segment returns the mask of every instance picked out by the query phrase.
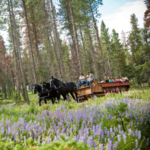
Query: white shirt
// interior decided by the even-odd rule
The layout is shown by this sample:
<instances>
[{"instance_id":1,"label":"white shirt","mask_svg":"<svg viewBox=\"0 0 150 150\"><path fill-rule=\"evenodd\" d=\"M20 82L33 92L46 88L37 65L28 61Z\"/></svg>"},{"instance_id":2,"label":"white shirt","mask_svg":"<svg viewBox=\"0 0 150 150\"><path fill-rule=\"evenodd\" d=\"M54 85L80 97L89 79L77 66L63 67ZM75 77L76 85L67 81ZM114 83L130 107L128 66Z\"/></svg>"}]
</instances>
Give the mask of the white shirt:
<instances>
[{"instance_id":1,"label":"white shirt","mask_svg":"<svg viewBox=\"0 0 150 150\"><path fill-rule=\"evenodd\" d=\"M84 76L80 76L79 79L81 81L85 80L85 77Z\"/></svg>"}]
</instances>

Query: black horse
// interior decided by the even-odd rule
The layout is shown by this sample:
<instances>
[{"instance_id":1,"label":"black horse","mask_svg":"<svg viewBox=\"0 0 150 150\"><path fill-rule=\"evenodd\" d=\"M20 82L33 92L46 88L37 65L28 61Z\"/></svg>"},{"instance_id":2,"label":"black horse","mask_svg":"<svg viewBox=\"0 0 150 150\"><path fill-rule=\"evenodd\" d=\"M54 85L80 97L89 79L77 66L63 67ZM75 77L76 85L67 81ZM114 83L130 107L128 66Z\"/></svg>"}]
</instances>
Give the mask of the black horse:
<instances>
[{"instance_id":1,"label":"black horse","mask_svg":"<svg viewBox=\"0 0 150 150\"><path fill-rule=\"evenodd\" d=\"M60 95L54 87L52 88L50 88L50 83L46 82L43 82L42 86L44 91L48 92L49 97L51 97L55 99L56 97L59 103L60 100Z\"/></svg>"},{"instance_id":2,"label":"black horse","mask_svg":"<svg viewBox=\"0 0 150 150\"><path fill-rule=\"evenodd\" d=\"M56 88L57 92L61 94L63 96L64 100L67 100L66 96L69 92L71 94L73 99L75 100L75 98L73 94L73 92L76 96L76 100L78 103L77 91L77 87L75 83L73 82L63 82L55 78L54 79L52 75L52 78L50 80L50 87L52 88Z\"/></svg>"},{"instance_id":3,"label":"black horse","mask_svg":"<svg viewBox=\"0 0 150 150\"><path fill-rule=\"evenodd\" d=\"M34 84L33 88L34 90L34 94L38 93L39 105L40 106L41 106L41 102L43 98L45 102L46 105L47 103L47 99L51 99L53 104L54 104L55 101L54 101L53 97L49 96L49 92L48 92L44 89L43 91L42 86L38 85L39 84Z\"/></svg>"}]
</instances>

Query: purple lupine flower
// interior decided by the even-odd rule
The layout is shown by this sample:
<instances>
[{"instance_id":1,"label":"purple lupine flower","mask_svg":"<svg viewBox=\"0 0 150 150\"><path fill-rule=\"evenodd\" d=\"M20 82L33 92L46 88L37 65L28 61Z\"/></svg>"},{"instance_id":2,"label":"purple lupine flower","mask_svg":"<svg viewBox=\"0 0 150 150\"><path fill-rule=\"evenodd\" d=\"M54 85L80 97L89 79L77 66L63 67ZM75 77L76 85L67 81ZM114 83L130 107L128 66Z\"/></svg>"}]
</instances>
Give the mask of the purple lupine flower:
<instances>
[{"instance_id":1,"label":"purple lupine flower","mask_svg":"<svg viewBox=\"0 0 150 150\"><path fill-rule=\"evenodd\" d=\"M105 145L101 144L101 150L104 150L104 146Z\"/></svg>"},{"instance_id":2,"label":"purple lupine flower","mask_svg":"<svg viewBox=\"0 0 150 150\"><path fill-rule=\"evenodd\" d=\"M105 134L107 134L107 130L108 131L106 127L105 132Z\"/></svg>"},{"instance_id":3,"label":"purple lupine flower","mask_svg":"<svg viewBox=\"0 0 150 150\"><path fill-rule=\"evenodd\" d=\"M121 141L121 136L119 134L117 135L118 141Z\"/></svg>"},{"instance_id":4,"label":"purple lupine flower","mask_svg":"<svg viewBox=\"0 0 150 150\"><path fill-rule=\"evenodd\" d=\"M76 140L79 141L80 135L79 137L79 133L76 137Z\"/></svg>"},{"instance_id":5,"label":"purple lupine flower","mask_svg":"<svg viewBox=\"0 0 150 150\"><path fill-rule=\"evenodd\" d=\"M113 129L111 127L110 130L111 134L113 131Z\"/></svg>"},{"instance_id":6,"label":"purple lupine flower","mask_svg":"<svg viewBox=\"0 0 150 150\"><path fill-rule=\"evenodd\" d=\"M118 144L117 140L113 145L113 148L116 149L118 145Z\"/></svg>"},{"instance_id":7,"label":"purple lupine flower","mask_svg":"<svg viewBox=\"0 0 150 150\"><path fill-rule=\"evenodd\" d=\"M65 133L66 132L66 128L63 128L62 133Z\"/></svg>"},{"instance_id":8,"label":"purple lupine flower","mask_svg":"<svg viewBox=\"0 0 150 150\"><path fill-rule=\"evenodd\" d=\"M59 130L56 131L57 139L59 136Z\"/></svg>"},{"instance_id":9,"label":"purple lupine flower","mask_svg":"<svg viewBox=\"0 0 150 150\"><path fill-rule=\"evenodd\" d=\"M128 129L130 135L131 134L133 133L132 129Z\"/></svg>"},{"instance_id":10,"label":"purple lupine flower","mask_svg":"<svg viewBox=\"0 0 150 150\"><path fill-rule=\"evenodd\" d=\"M126 143L126 136L127 135L123 134L124 143Z\"/></svg>"},{"instance_id":11,"label":"purple lupine flower","mask_svg":"<svg viewBox=\"0 0 150 150\"><path fill-rule=\"evenodd\" d=\"M144 118L142 116L141 118L141 123L145 122L144 121Z\"/></svg>"},{"instance_id":12,"label":"purple lupine flower","mask_svg":"<svg viewBox=\"0 0 150 150\"><path fill-rule=\"evenodd\" d=\"M147 138L147 147L149 144L149 138Z\"/></svg>"},{"instance_id":13,"label":"purple lupine flower","mask_svg":"<svg viewBox=\"0 0 150 150\"><path fill-rule=\"evenodd\" d=\"M138 145L138 140L136 138L135 142L135 146L137 149Z\"/></svg>"},{"instance_id":14,"label":"purple lupine flower","mask_svg":"<svg viewBox=\"0 0 150 150\"><path fill-rule=\"evenodd\" d=\"M104 137L104 133L102 129L101 131L101 137L102 141Z\"/></svg>"},{"instance_id":15,"label":"purple lupine flower","mask_svg":"<svg viewBox=\"0 0 150 150\"><path fill-rule=\"evenodd\" d=\"M55 135L54 140L55 141L59 140L58 139Z\"/></svg>"},{"instance_id":16,"label":"purple lupine flower","mask_svg":"<svg viewBox=\"0 0 150 150\"><path fill-rule=\"evenodd\" d=\"M77 140L76 136L73 136L73 139Z\"/></svg>"},{"instance_id":17,"label":"purple lupine flower","mask_svg":"<svg viewBox=\"0 0 150 150\"><path fill-rule=\"evenodd\" d=\"M93 138L94 137L90 136L87 141L87 145L88 144L91 149L93 145Z\"/></svg>"},{"instance_id":18,"label":"purple lupine flower","mask_svg":"<svg viewBox=\"0 0 150 150\"><path fill-rule=\"evenodd\" d=\"M85 142L86 142L87 136L86 138L86 134L84 134L82 138L82 141Z\"/></svg>"},{"instance_id":19,"label":"purple lupine flower","mask_svg":"<svg viewBox=\"0 0 150 150\"><path fill-rule=\"evenodd\" d=\"M4 134L5 129L4 131L4 125L1 129L1 134Z\"/></svg>"},{"instance_id":20,"label":"purple lupine flower","mask_svg":"<svg viewBox=\"0 0 150 150\"><path fill-rule=\"evenodd\" d=\"M111 150L112 146L112 141L110 139L108 142L108 150Z\"/></svg>"},{"instance_id":21,"label":"purple lupine flower","mask_svg":"<svg viewBox=\"0 0 150 150\"><path fill-rule=\"evenodd\" d=\"M97 140L95 140L94 143L94 150L97 146Z\"/></svg>"},{"instance_id":22,"label":"purple lupine flower","mask_svg":"<svg viewBox=\"0 0 150 150\"><path fill-rule=\"evenodd\" d=\"M110 132L108 130L107 132L107 137L111 136L110 135Z\"/></svg>"}]
</instances>

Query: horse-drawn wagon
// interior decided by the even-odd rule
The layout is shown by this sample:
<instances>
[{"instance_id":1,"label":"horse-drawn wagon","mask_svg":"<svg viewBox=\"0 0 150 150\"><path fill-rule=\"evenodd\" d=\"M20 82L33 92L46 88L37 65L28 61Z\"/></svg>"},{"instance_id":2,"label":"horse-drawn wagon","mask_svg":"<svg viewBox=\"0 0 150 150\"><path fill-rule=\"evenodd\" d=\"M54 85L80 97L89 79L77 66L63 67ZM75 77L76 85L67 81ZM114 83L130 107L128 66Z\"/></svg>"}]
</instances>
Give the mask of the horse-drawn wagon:
<instances>
[{"instance_id":1,"label":"horse-drawn wagon","mask_svg":"<svg viewBox=\"0 0 150 150\"><path fill-rule=\"evenodd\" d=\"M80 101L84 100L88 100L88 98L94 97L94 98L98 97L105 96L105 93L111 92L109 93L116 92L128 91L128 90L130 87L130 83L128 82L115 82L103 83L97 82L99 81L95 79L91 84L91 87L84 85L81 86L77 91L78 96L79 100Z\"/></svg>"}]
</instances>

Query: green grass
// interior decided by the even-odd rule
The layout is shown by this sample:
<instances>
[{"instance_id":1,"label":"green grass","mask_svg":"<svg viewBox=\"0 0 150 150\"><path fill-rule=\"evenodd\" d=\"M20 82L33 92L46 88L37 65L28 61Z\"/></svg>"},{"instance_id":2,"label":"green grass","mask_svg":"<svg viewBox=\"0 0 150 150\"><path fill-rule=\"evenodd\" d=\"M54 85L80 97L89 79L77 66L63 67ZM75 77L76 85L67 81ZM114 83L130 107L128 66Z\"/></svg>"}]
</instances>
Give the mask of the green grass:
<instances>
[{"instance_id":1,"label":"green grass","mask_svg":"<svg viewBox=\"0 0 150 150\"><path fill-rule=\"evenodd\" d=\"M107 95L103 97L98 97L97 100L92 99L88 99L88 101L85 101L81 103L76 103L76 102L72 100L67 102L63 102L61 99L60 103L54 103L56 104L52 105L51 100L48 100L48 105L45 105L43 100L42 102L42 106L40 108L38 102L38 98L37 94L33 94L30 92L29 91L30 106L27 105L27 103L23 103L22 105L15 105L14 101L10 99L8 99L0 100L1 109L0 112L0 120L3 113L4 115L5 113L5 117L9 119L13 117L11 116L14 116L13 120L14 122L18 120L18 118L26 114L28 114L28 119L33 119L34 114L36 114L43 111L44 110L49 110L54 111L61 105L65 105L68 110L72 109L74 110L78 110L85 106L97 105L101 104L105 101L109 100L110 99L117 99L115 100L122 98L122 97L132 99L130 100L137 98L137 99L141 99L144 101L148 101L146 102L150 103L150 89L145 89L147 90L132 90L122 93L110 93ZM30 114L32 114L32 117L30 118Z\"/></svg>"},{"instance_id":2,"label":"green grass","mask_svg":"<svg viewBox=\"0 0 150 150\"><path fill-rule=\"evenodd\" d=\"M127 98L131 100L131 101L135 101L137 99L141 99L144 103L144 101L150 104L150 89L143 89L145 90L138 89L134 89L123 93L110 93L105 95L107 96L97 98L97 100L91 99L88 100L81 103L76 103L76 102L72 100L67 102L63 102L61 99L60 103L55 103L57 104L52 105L51 100L48 100L48 105L45 105L43 100L42 102L42 106L40 108L38 102L38 98L37 94L32 94L32 92L29 92L30 106L29 106L25 103L20 104L22 105L15 105L14 101L10 99L5 99L0 101L1 106L0 113L0 121L2 118L2 113L4 116L4 121L6 118L11 120L11 122L17 122L20 117L26 117L25 119L28 123L31 119L32 121L36 120L36 117L38 113L40 113L45 110L52 111L54 111L61 106L65 106L65 111L72 110L79 110L85 107L86 106L91 107L89 106L102 104L106 101L108 101L111 99L119 100L121 98ZM103 120L103 128L110 128L111 126L115 126L116 122L115 121L117 120ZM107 108L102 108L103 110L102 111L106 112L105 117L107 117L107 112L109 112L109 109ZM135 141L134 137L131 137L131 139L129 142L127 141L128 144L131 144L131 140L133 140L133 145L135 145L134 141ZM125 123L125 127L128 128L128 123L129 122ZM140 113L140 104L138 107L139 115ZM122 145L119 145L119 147L122 147ZM62 107L62 111L64 111L63 109ZM38 143L34 144L37 145L37 144ZM142 112L141 115L142 117Z\"/></svg>"}]
</instances>

